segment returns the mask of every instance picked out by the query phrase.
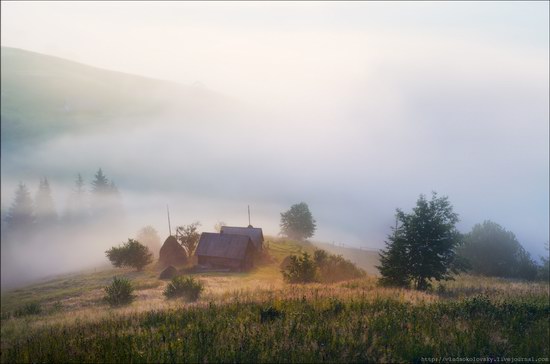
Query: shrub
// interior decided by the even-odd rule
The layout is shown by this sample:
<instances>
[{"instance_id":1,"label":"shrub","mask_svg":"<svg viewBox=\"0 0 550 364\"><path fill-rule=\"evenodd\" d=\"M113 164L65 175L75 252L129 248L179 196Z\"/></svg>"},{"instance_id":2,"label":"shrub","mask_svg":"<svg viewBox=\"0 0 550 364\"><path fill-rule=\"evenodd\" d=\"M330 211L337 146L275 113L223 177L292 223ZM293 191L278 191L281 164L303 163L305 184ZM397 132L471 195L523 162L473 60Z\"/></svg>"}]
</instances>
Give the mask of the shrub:
<instances>
[{"instance_id":1,"label":"shrub","mask_svg":"<svg viewBox=\"0 0 550 364\"><path fill-rule=\"evenodd\" d=\"M135 268L140 272L144 267L152 262L152 255L147 247L143 245L138 241L133 239L128 239L128 242L118 247L113 247L106 251L106 255L111 262L116 267L120 267L127 266Z\"/></svg>"},{"instance_id":2,"label":"shrub","mask_svg":"<svg viewBox=\"0 0 550 364\"><path fill-rule=\"evenodd\" d=\"M345 259L340 255L336 255L330 254L323 250L316 250L312 260L308 253L302 253L301 257L293 255L286 257L280 265L284 280L290 283L306 283L315 281L329 283L358 278L364 276L365 272L350 261Z\"/></svg>"},{"instance_id":3,"label":"shrub","mask_svg":"<svg viewBox=\"0 0 550 364\"><path fill-rule=\"evenodd\" d=\"M111 306L118 306L128 304L132 302L135 298L135 295L132 294L134 289L131 283L128 279L121 277L123 278L114 277L112 282L109 286L105 287L106 294L104 298Z\"/></svg>"},{"instance_id":4,"label":"shrub","mask_svg":"<svg viewBox=\"0 0 550 364\"><path fill-rule=\"evenodd\" d=\"M316 263L318 267L319 281L329 283L358 278L365 276L365 272L350 261L345 259L340 255L335 255L329 254L322 250L317 250L314 255Z\"/></svg>"},{"instance_id":5,"label":"shrub","mask_svg":"<svg viewBox=\"0 0 550 364\"><path fill-rule=\"evenodd\" d=\"M41 305L37 302L32 302L26 304L22 307L18 309L14 312L14 316L17 317L21 317L31 315L36 315L41 313L42 311Z\"/></svg>"},{"instance_id":6,"label":"shrub","mask_svg":"<svg viewBox=\"0 0 550 364\"><path fill-rule=\"evenodd\" d=\"M304 283L313 282L317 280L317 268L314 260L312 260L307 252L303 252L301 257L295 255L291 255L289 259L290 259L286 268L282 270L284 280L290 283Z\"/></svg>"},{"instance_id":7,"label":"shrub","mask_svg":"<svg viewBox=\"0 0 550 364\"><path fill-rule=\"evenodd\" d=\"M173 278L164 291L164 295L168 298L176 298L180 297L188 301L192 302L197 300L201 293L205 289L203 283L191 277L178 276Z\"/></svg>"}]
</instances>

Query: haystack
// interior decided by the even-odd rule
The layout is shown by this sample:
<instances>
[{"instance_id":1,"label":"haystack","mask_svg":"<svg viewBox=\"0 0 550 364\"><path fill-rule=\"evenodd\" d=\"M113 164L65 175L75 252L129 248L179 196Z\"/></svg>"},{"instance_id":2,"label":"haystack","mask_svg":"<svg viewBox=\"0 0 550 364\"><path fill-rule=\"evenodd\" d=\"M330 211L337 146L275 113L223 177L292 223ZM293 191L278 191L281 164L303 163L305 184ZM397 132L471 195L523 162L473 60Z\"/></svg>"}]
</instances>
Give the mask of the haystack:
<instances>
[{"instance_id":1,"label":"haystack","mask_svg":"<svg viewBox=\"0 0 550 364\"><path fill-rule=\"evenodd\" d=\"M171 279L176 276L178 272L176 268L173 266L171 265L169 266L161 272L159 278L162 279Z\"/></svg>"},{"instance_id":2,"label":"haystack","mask_svg":"<svg viewBox=\"0 0 550 364\"><path fill-rule=\"evenodd\" d=\"M174 236L169 236L165 241L159 252L159 262L162 267L166 267L170 265L178 266L187 263L187 255L185 249L179 244Z\"/></svg>"}]
</instances>

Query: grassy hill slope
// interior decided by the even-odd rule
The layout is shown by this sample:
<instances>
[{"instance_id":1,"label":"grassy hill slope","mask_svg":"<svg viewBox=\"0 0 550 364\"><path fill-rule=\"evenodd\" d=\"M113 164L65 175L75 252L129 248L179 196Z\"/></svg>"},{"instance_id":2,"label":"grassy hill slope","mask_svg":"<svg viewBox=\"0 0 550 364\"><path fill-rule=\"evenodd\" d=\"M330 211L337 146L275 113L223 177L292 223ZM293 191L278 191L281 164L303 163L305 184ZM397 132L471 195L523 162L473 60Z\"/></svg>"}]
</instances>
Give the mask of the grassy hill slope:
<instances>
[{"instance_id":1,"label":"grassy hill slope","mask_svg":"<svg viewBox=\"0 0 550 364\"><path fill-rule=\"evenodd\" d=\"M74 310L86 307L92 307L100 303L103 295L103 287L109 284L114 276L122 276L131 280L135 288L154 301L163 302L162 292L165 282L158 279L159 271L155 265L151 265L142 272L137 272L131 269L114 269L110 266L105 266L105 268L64 275L16 289L3 292L1 298L1 306L2 314L5 315L33 302L40 302L46 311L61 305ZM268 238L266 242L272 259L270 263L245 273L208 273L196 274L195 276L208 282L206 295L216 295L262 284L274 287L279 287L283 284L279 264L286 256L304 251L312 252L314 248L311 244L279 239Z\"/></svg>"},{"instance_id":2,"label":"grassy hill slope","mask_svg":"<svg viewBox=\"0 0 550 364\"><path fill-rule=\"evenodd\" d=\"M181 300L166 300L161 293L168 282L157 279L158 271L152 266L140 273L125 269L110 269L67 276L2 294L1 343L0 362L343 362L419 362L422 357L460 357L487 356L548 358L549 325L548 284L519 282L502 279L461 276L455 281L436 285L436 289L426 292L380 287L372 276L334 284L289 285L283 282L277 265L287 254L314 250L313 245L269 238L268 246L273 258L272 263L245 273L206 273L194 275L205 284L206 290L197 302L187 303ZM136 288L137 298L131 305L113 309L102 301L103 288L115 274L130 278ZM42 309L13 315L18 309L28 306L31 302L38 302Z\"/></svg>"},{"instance_id":3,"label":"grassy hill slope","mask_svg":"<svg viewBox=\"0 0 550 364\"><path fill-rule=\"evenodd\" d=\"M148 118L153 120L164 112L176 111L183 117L193 113L206 114L227 102L222 96L202 88L185 86L179 84L101 69L59 58L14 48L1 47L1 101L2 147L13 147L25 141L40 141L62 132L71 132L93 127L107 127L122 120L133 122L138 122Z\"/></svg>"}]
</instances>

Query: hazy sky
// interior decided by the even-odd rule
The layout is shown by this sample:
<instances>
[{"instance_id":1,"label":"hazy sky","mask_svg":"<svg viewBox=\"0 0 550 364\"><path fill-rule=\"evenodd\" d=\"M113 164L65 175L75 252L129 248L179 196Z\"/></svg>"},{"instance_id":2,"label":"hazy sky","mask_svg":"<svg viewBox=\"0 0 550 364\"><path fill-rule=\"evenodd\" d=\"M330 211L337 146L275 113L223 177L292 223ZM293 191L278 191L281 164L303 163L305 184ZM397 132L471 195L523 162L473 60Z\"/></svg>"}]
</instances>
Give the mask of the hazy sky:
<instances>
[{"instance_id":1,"label":"hazy sky","mask_svg":"<svg viewBox=\"0 0 550 364\"><path fill-rule=\"evenodd\" d=\"M549 110L549 2L306 2L302 3L158 2L2 2L1 44L70 59L98 67L189 84L198 83L234 98L251 109L260 117L247 123L249 146L203 156L200 164L206 169L248 158L257 176L209 187L212 179L198 173L196 190L180 191L194 196L197 217L209 228L217 218L224 220L243 195L257 206L257 218L271 234L277 233L278 212L295 202L308 201L319 224L318 239L380 248L392 222L395 207L410 210L420 193L428 194L433 190L448 196L462 218L461 231L468 231L474 224L490 218L515 232L521 242L534 254L542 254L549 230L549 164L548 160ZM90 135L78 141L58 140L45 148L53 156L63 155L64 148L93 146L101 136ZM162 177L186 150L186 145L159 164L152 155L144 155L140 160ZM153 185L145 183L125 191L127 199L140 206L154 200ZM153 149L155 135L165 138L161 127L134 131ZM101 154L88 157L91 162L116 169L115 162ZM197 137L212 138L221 143L224 139L207 130L197 131ZM131 141L121 140L122 130L109 137L131 149ZM214 214L198 210L210 208L217 200L219 211Z\"/></svg>"}]
</instances>

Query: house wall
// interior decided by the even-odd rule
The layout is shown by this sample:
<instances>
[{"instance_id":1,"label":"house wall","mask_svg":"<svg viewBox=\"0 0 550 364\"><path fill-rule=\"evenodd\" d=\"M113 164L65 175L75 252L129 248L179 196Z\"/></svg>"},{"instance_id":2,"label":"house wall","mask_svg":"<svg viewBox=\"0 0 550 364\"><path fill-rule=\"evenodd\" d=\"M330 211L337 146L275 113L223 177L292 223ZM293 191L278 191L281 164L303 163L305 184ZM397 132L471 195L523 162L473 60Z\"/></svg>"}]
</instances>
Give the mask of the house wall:
<instances>
[{"instance_id":1,"label":"house wall","mask_svg":"<svg viewBox=\"0 0 550 364\"><path fill-rule=\"evenodd\" d=\"M198 263L202 265L210 265L214 267L218 267L234 269L238 270L243 268L241 260L218 257L202 256L198 256Z\"/></svg>"}]
</instances>

